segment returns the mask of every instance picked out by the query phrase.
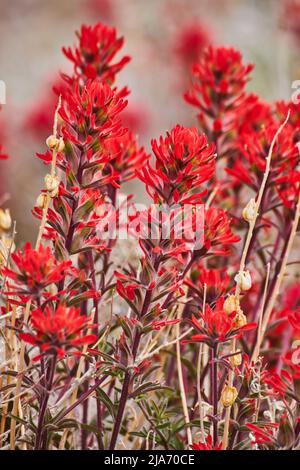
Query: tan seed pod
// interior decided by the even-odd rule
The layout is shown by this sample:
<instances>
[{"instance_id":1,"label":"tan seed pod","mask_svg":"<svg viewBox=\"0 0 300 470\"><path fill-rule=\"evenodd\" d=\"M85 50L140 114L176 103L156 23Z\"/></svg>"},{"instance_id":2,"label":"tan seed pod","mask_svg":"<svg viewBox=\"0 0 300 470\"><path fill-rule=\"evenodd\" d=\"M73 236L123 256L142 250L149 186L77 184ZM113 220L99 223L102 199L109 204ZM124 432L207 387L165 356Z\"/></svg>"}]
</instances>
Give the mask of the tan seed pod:
<instances>
[{"instance_id":1,"label":"tan seed pod","mask_svg":"<svg viewBox=\"0 0 300 470\"><path fill-rule=\"evenodd\" d=\"M6 231L10 229L12 224L12 221L9 209L4 209L6 210L0 209L0 229Z\"/></svg>"},{"instance_id":2,"label":"tan seed pod","mask_svg":"<svg viewBox=\"0 0 300 470\"><path fill-rule=\"evenodd\" d=\"M256 213L256 203L254 198L252 198L248 203L243 210L242 215L245 221L251 222L254 218Z\"/></svg>"},{"instance_id":3,"label":"tan seed pod","mask_svg":"<svg viewBox=\"0 0 300 470\"><path fill-rule=\"evenodd\" d=\"M36 206L41 209L44 209L46 205L47 195L45 193L41 193L38 197L36 201Z\"/></svg>"},{"instance_id":4,"label":"tan seed pod","mask_svg":"<svg viewBox=\"0 0 300 470\"><path fill-rule=\"evenodd\" d=\"M242 311L241 309L240 309L234 319L235 326L236 328L240 328L246 325L247 323L247 319L245 315Z\"/></svg>"},{"instance_id":5,"label":"tan seed pod","mask_svg":"<svg viewBox=\"0 0 300 470\"><path fill-rule=\"evenodd\" d=\"M251 275L249 271L241 271L236 275L234 279L241 291L248 291L252 286L252 284Z\"/></svg>"},{"instance_id":6,"label":"tan seed pod","mask_svg":"<svg viewBox=\"0 0 300 470\"><path fill-rule=\"evenodd\" d=\"M46 143L48 147L50 150L54 150L57 152L61 152L64 150L65 146L64 142L62 138L63 137L58 138L55 136L54 135L50 135L46 140Z\"/></svg>"},{"instance_id":7,"label":"tan seed pod","mask_svg":"<svg viewBox=\"0 0 300 470\"><path fill-rule=\"evenodd\" d=\"M54 192L58 189L60 182L58 177L56 176L52 176L51 174L47 174L44 179L46 188L50 193L53 192Z\"/></svg>"},{"instance_id":8,"label":"tan seed pod","mask_svg":"<svg viewBox=\"0 0 300 470\"><path fill-rule=\"evenodd\" d=\"M224 303L223 305L223 309L226 313L230 314L238 310L239 306L239 302L236 296L232 294L233 295L230 295L226 298Z\"/></svg>"},{"instance_id":9,"label":"tan seed pod","mask_svg":"<svg viewBox=\"0 0 300 470\"><path fill-rule=\"evenodd\" d=\"M221 398L221 403L222 403L224 407L231 407L234 403L235 402L238 395L237 390L235 387L227 385L225 385L222 391Z\"/></svg>"},{"instance_id":10,"label":"tan seed pod","mask_svg":"<svg viewBox=\"0 0 300 470\"><path fill-rule=\"evenodd\" d=\"M233 366L240 366L242 362L242 356L239 352L239 354L235 354L229 358L230 362ZM233 350L232 353L234 352Z\"/></svg>"}]
</instances>

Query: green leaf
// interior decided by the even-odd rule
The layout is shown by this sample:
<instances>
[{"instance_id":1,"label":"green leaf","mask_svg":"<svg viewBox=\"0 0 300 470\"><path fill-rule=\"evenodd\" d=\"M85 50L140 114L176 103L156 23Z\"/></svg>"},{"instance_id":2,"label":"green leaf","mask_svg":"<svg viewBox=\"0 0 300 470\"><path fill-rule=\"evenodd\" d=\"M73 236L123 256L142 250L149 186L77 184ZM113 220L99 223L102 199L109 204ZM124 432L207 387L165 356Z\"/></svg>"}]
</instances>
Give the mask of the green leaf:
<instances>
[{"instance_id":1,"label":"green leaf","mask_svg":"<svg viewBox=\"0 0 300 470\"><path fill-rule=\"evenodd\" d=\"M138 387L130 394L130 398L134 398L139 395L141 395L147 393L151 391L160 390L167 390L172 391L171 387L163 386L161 384L157 383L149 382L147 382Z\"/></svg>"},{"instance_id":2,"label":"green leaf","mask_svg":"<svg viewBox=\"0 0 300 470\"><path fill-rule=\"evenodd\" d=\"M98 399L103 403L109 412L112 417L115 418L116 416L116 410L114 405L110 398L108 396L102 389L98 388L96 391Z\"/></svg>"}]
</instances>

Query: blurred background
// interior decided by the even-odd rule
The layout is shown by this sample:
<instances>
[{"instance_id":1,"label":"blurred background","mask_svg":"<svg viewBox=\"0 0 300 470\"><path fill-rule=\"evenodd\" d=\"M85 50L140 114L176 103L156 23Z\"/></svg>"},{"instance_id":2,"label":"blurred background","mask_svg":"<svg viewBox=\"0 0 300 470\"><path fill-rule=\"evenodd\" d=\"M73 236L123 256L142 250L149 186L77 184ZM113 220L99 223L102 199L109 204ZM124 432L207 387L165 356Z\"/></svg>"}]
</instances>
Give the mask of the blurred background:
<instances>
[{"instance_id":1,"label":"blurred background","mask_svg":"<svg viewBox=\"0 0 300 470\"><path fill-rule=\"evenodd\" d=\"M76 42L75 33L82 23L93 23L100 21L116 26L118 33L126 38L124 52L133 58L118 78L118 85L127 85L131 91L126 123L139 135L141 143L149 150L151 137L157 137L177 123L185 125L196 125L193 109L185 104L182 95L189 85L191 64L196 61L204 47L211 43L217 45L230 45L242 51L245 62L254 62L255 68L249 88L267 100L291 98L292 82L300 77L300 0L22 0L0 0L0 79L6 83L7 93L6 102L0 113L0 142L11 159L0 163L1 207L10 207L13 218L17 221L17 243L34 237L36 222L30 212L42 186L45 169L34 153L45 151L45 139L51 132L53 111L55 104L52 88L61 71L68 71L70 66L61 51L62 46L69 46Z\"/></svg>"}]
</instances>

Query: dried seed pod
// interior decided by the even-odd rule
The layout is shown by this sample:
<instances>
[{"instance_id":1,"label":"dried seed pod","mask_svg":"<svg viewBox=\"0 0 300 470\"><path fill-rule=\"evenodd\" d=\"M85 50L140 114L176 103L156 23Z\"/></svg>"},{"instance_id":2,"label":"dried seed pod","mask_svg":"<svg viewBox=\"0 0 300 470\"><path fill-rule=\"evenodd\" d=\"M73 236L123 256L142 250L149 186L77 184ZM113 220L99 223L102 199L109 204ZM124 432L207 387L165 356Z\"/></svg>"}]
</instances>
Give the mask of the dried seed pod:
<instances>
[{"instance_id":1,"label":"dried seed pod","mask_svg":"<svg viewBox=\"0 0 300 470\"><path fill-rule=\"evenodd\" d=\"M239 352L238 354L235 354L229 358L230 363L234 366L240 366L242 362L242 356ZM234 353L234 351L231 352Z\"/></svg>"},{"instance_id":2,"label":"dried seed pod","mask_svg":"<svg viewBox=\"0 0 300 470\"><path fill-rule=\"evenodd\" d=\"M10 229L12 224L12 221L9 209L4 209L6 210L0 209L0 229L6 231Z\"/></svg>"},{"instance_id":3,"label":"dried seed pod","mask_svg":"<svg viewBox=\"0 0 300 470\"><path fill-rule=\"evenodd\" d=\"M252 284L251 275L249 271L240 271L235 277L234 279L241 291L248 291L252 286Z\"/></svg>"},{"instance_id":4,"label":"dried seed pod","mask_svg":"<svg viewBox=\"0 0 300 470\"><path fill-rule=\"evenodd\" d=\"M36 201L36 206L41 209L44 209L46 205L46 203L47 195L45 193L41 193L38 197Z\"/></svg>"},{"instance_id":5,"label":"dried seed pod","mask_svg":"<svg viewBox=\"0 0 300 470\"><path fill-rule=\"evenodd\" d=\"M237 314L234 319L235 325L237 329L240 328L241 328L247 324L247 319L245 315L242 311L240 308Z\"/></svg>"},{"instance_id":6,"label":"dried seed pod","mask_svg":"<svg viewBox=\"0 0 300 470\"><path fill-rule=\"evenodd\" d=\"M239 306L239 302L236 296L232 294L233 295L230 295L226 298L223 306L223 310L227 313L230 314L236 311L238 311Z\"/></svg>"},{"instance_id":7,"label":"dried seed pod","mask_svg":"<svg viewBox=\"0 0 300 470\"><path fill-rule=\"evenodd\" d=\"M65 146L64 142L62 138L63 137L58 138L55 136L54 135L50 135L46 140L46 143L48 147L50 150L54 150L57 152L61 152L64 150Z\"/></svg>"},{"instance_id":8,"label":"dried seed pod","mask_svg":"<svg viewBox=\"0 0 300 470\"><path fill-rule=\"evenodd\" d=\"M44 179L46 188L50 193L57 191L60 183L59 178L56 176L52 176L51 174L47 174ZM50 196L53 197L55 196Z\"/></svg>"},{"instance_id":9,"label":"dried seed pod","mask_svg":"<svg viewBox=\"0 0 300 470\"><path fill-rule=\"evenodd\" d=\"M256 213L256 202L254 198L252 198L248 203L243 210L242 215L245 221L251 222L254 218Z\"/></svg>"},{"instance_id":10,"label":"dried seed pod","mask_svg":"<svg viewBox=\"0 0 300 470\"><path fill-rule=\"evenodd\" d=\"M231 407L235 401L238 395L237 390L235 387L227 385L225 385L222 391L221 398L221 403L222 403L224 407Z\"/></svg>"}]
</instances>

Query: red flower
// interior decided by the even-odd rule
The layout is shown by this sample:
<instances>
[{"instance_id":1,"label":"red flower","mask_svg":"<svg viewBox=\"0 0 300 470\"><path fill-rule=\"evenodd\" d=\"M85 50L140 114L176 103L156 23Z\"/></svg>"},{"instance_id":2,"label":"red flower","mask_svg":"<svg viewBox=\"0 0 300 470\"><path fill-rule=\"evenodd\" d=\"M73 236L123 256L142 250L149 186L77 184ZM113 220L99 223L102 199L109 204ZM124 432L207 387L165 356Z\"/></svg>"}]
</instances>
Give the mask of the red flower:
<instances>
[{"instance_id":1,"label":"red flower","mask_svg":"<svg viewBox=\"0 0 300 470\"><path fill-rule=\"evenodd\" d=\"M249 323L240 327L237 321L236 311L229 315L223 310L224 298L222 297L216 302L216 306L212 308L207 304L205 308L205 311L200 313L202 319L202 323L192 314L192 324L199 332L199 334L193 335L190 340L185 340L182 342L204 342L210 345L212 345L217 342L227 342L229 339L238 338L245 332L256 328L256 323Z\"/></svg>"},{"instance_id":2,"label":"red flower","mask_svg":"<svg viewBox=\"0 0 300 470\"><path fill-rule=\"evenodd\" d=\"M284 399L287 394L291 396L295 395L294 394L293 383L293 378L291 374L285 370L281 370L281 376L276 373L272 373L266 370L264 370L262 374L262 382L267 384L271 387L273 391L279 394Z\"/></svg>"},{"instance_id":3,"label":"red flower","mask_svg":"<svg viewBox=\"0 0 300 470\"><path fill-rule=\"evenodd\" d=\"M203 451L212 450L218 451L222 450L222 442L218 443L217 442L214 446L213 444L211 435L208 435L205 442L204 443L198 442L199 443L193 442L193 449L196 450L200 450L198 451L205 450Z\"/></svg>"},{"instance_id":4,"label":"red flower","mask_svg":"<svg viewBox=\"0 0 300 470\"><path fill-rule=\"evenodd\" d=\"M140 179L145 183L147 191L151 198L156 202L162 202L170 205L174 203L190 204L199 202L204 192L200 193L199 186L214 176L215 166L215 149L214 145L209 145L205 135L198 132L197 128L185 128L178 125L164 138L161 136L159 142L152 140L152 149L156 158L154 169L149 164L138 173ZM189 194L195 188L199 189L197 194Z\"/></svg>"},{"instance_id":5,"label":"red flower","mask_svg":"<svg viewBox=\"0 0 300 470\"><path fill-rule=\"evenodd\" d=\"M0 146L0 159L7 159L8 157L8 155L7 154L2 152L2 148L3 148L1 144Z\"/></svg>"},{"instance_id":6,"label":"red flower","mask_svg":"<svg viewBox=\"0 0 300 470\"><path fill-rule=\"evenodd\" d=\"M269 187L274 188L285 206L291 207L298 195L299 189L300 173L298 167L300 160L298 147L297 143L299 139L299 108L292 104L291 109L291 117L289 122L282 130L278 137L274 146L272 157L272 167L270 177L268 183ZM237 139L237 146L238 156L226 171L236 178L237 182L244 182L256 191L257 191L261 183L266 166L266 161L273 138L280 124L275 115L267 120L263 126L257 127L251 127L247 126L241 131ZM284 118L286 118L289 106L285 107L286 113ZM283 104L281 103L280 108L283 113Z\"/></svg>"},{"instance_id":7,"label":"red flower","mask_svg":"<svg viewBox=\"0 0 300 470\"><path fill-rule=\"evenodd\" d=\"M206 300L208 304L214 303L218 298L226 293L228 289L230 281L230 276L226 273L224 269L205 269L200 262L199 265L194 267L191 273L191 279L187 279L183 282L189 287L191 291L191 295L199 302L201 306L203 305L204 289L204 285L206 285Z\"/></svg>"},{"instance_id":8,"label":"red flower","mask_svg":"<svg viewBox=\"0 0 300 470\"><path fill-rule=\"evenodd\" d=\"M10 286L12 290L8 291L10 296L14 295L23 296L27 298L35 298L42 294L44 289L51 284L56 283L65 278L72 264L70 261L63 261L59 263L53 255L49 247L40 246L38 250L33 249L30 243L26 243L24 247L24 252L19 250L11 255L13 261L15 265L15 270L4 268L2 270L3 275L13 280L14 284Z\"/></svg>"},{"instance_id":9,"label":"red flower","mask_svg":"<svg viewBox=\"0 0 300 470\"><path fill-rule=\"evenodd\" d=\"M208 32L203 25L195 22L190 24L186 24L180 31L176 39L175 52L181 61L185 66L189 67L199 59L203 49L209 45L210 40Z\"/></svg>"},{"instance_id":10,"label":"red flower","mask_svg":"<svg viewBox=\"0 0 300 470\"><path fill-rule=\"evenodd\" d=\"M41 352L53 353L57 353L59 357L63 357L67 351L77 348L85 344L90 344L96 341L97 337L93 334L83 335L82 333L84 329L92 327L88 322L88 318L84 315L80 315L80 310L73 307L68 308L63 304L59 304L57 308L53 311L52 307L47 304L43 310L39 308L31 312L30 322L32 333L20 333L20 338L29 343L40 348Z\"/></svg>"},{"instance_id":11,"label":"red flower","mask_svg":"<svg viewBox=\"0 0 300 470\"><path fill-rule=\"evenodd\" d=\"M63 104L59 111L62 118L65 122L77 130L76 135L68 129L63 130L66 138L77 144L90 143L90 153L92 153L92 145L98 141L114 132L114 137L121 127L120 120L118 116L125 107L127 103L122 98L122 93L118 93L111 89L109 85L100 82L96 80L88 80L83 88L76 86L74 91L67 90L63 96ZM83 140L86 137L88 141Z\"/></svg>"},{"instance_id":12,"label":"red flower","mask_svg":"<svg viewBox=\"0 0 300 470\"><path fill-rule=\"evenodd\" d=\"M131 59L127 56L123 57L119 62L112 64L113 59L122 47L124 42L123 38L117 38L117 34L115 29L99 23L93 26L82 25L80 32L77 34L79 41L79 46L73 47L63 48L63 51L67 58L74 63L74 71L76 80L83 78L84 81L98 77L111 84L115 81L115 76L124 66Z\"/></svg>"}]
</instances>

